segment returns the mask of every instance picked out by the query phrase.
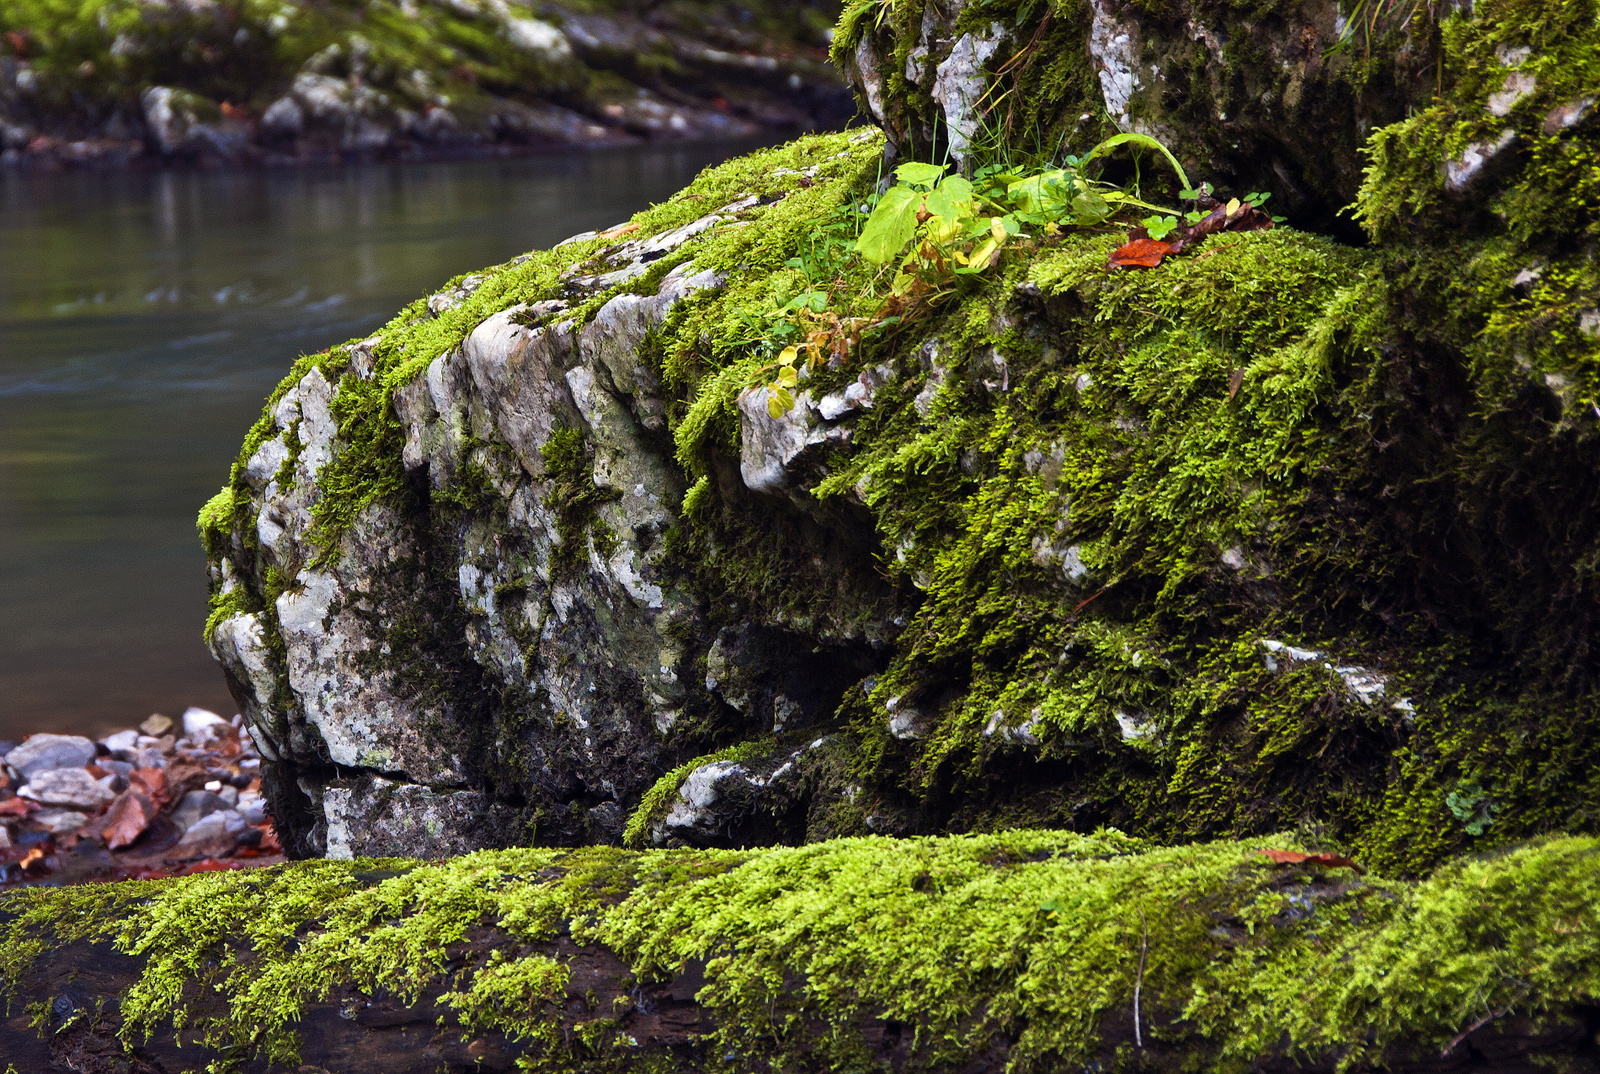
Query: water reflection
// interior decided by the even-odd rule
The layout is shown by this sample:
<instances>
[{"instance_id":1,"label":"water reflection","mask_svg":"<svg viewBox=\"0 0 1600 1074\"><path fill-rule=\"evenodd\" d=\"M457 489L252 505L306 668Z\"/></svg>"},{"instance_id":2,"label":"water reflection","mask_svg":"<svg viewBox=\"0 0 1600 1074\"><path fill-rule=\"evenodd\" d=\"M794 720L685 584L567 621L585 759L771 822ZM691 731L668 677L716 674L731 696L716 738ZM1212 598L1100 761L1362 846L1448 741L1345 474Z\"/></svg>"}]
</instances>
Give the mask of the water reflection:
<instances>
[{"instance_id":1,"label":"water reflection","mask_svg":"<svg viewBox=\"0 0 1600 1074\"><path fill-rule=\"evenodd\" d=\"M369 332L404 303L455 275L587 229L611 225L684 185L700 168L746 146L623 149L590 155L286 172L0 175L0 739L39 729L102 730L193 703L233 711L219 674L197 639L204 614L203 562L193 533L194 512L218 486L262 400L296 355Z\"/></svg>"}]
</instances>

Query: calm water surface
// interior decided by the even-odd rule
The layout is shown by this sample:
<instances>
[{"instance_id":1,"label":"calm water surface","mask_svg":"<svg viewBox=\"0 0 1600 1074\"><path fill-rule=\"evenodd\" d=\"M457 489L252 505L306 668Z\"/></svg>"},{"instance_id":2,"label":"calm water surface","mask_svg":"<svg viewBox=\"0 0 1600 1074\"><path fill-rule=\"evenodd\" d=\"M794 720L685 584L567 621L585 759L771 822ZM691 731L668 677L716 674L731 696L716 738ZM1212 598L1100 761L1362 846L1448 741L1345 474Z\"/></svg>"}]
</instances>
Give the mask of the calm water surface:
<instances>
[{"instance_id":1,"label":"calm water surface","mask_svg":"<svg viewBox=\"0 0 1600 1074\"><path fill-rule=\"evenodd\" d=\"M23 175L0 173L0 740L43 729L98 733L194 703L230 714L236 709L199 635L205 614L205 570L194 527L197 508L222 485L238 446L268 393L298 355L365 334L403 305L460 272L496 263L583 230L610 225L681 187L702 168L748 146L725 146L623 149L587 155L283 172Z\"/></svg>"}]
</instances>

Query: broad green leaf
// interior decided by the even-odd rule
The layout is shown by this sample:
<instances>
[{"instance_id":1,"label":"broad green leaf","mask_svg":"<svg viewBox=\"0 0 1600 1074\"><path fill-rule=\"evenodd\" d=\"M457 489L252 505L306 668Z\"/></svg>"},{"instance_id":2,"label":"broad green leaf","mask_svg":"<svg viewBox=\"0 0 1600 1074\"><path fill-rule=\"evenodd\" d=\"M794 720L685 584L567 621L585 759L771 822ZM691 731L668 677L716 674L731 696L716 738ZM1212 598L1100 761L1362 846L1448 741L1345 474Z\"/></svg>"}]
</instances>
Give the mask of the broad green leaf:
<instances>
[{"instance_id":1,"label":"broad green leaf","mask_svg":"<svg viewBox=\"0 0 1600 1074\"><path fill-rule=\"evenodd\" d=\"M946 172L946 166L917 162L909 162L896 168L895 173L900 182L913 185L932 186Z\"/></svg>"},{"instance_id":2,"label":"broad green leaf","mask_svg":"<svg viewBox=\"0 0 1600 1074\"><path fill-rule=\"evenodd\" d=\"M897 185L889 189L880 199L874 211L865 224L855 247L864 259L875 264L884 264L893 258L914 234L917 216L923 195L905 186Z\"/></svg>"},{"instance_id":3,"label":"broad green leaf","mask_svg":"<svg viewBox=\"0 0 1600 1074\"><path fill-rule=\"evenodd\" d=\"M767 403L768 412L770 417L776 420L794 408L794 397L788 389L780 386L775 390L769 389Z\"/></svg>"},{"instance_id":4,"label":"broad green leaf","mask_svg":"<svg viewBox=\"0 0 1600 1074\"><path fill-rule=\"evenodd\" d=\"M1120 146L1130 144L1159 152L1173 167L1184 190L1192 189L1192 185L1180 163L1167 148L1154 138L1138 133L1129 132L1112 136L1093 148L1084 159L1087 161L1107 154L1112 150Z\"/></svg>"},{"instance_id":5,"label":"broad green leaf","mask_svg":"<svg viewBox=\"0 0 1600 1074\"><path fill-rule=\"evenodd\" d=\"M1092 225L1105 219L1112 211L1109 203L1095 191L1086 191L1073 199L1072 209L1077 221L1081 225Z\"/></svg>"},{"instance_id":6,"label":"broad green leaf","mask_svg":"<svg viewBox=\"0 0 1600 1074\"><path fill-rule=\"evenodd\" d=\"M795 369L791 366L784 366L778 370L777 382L780 386L792 388L796 386L798 382L798 375Z\"/></svg>"}]
</instances>

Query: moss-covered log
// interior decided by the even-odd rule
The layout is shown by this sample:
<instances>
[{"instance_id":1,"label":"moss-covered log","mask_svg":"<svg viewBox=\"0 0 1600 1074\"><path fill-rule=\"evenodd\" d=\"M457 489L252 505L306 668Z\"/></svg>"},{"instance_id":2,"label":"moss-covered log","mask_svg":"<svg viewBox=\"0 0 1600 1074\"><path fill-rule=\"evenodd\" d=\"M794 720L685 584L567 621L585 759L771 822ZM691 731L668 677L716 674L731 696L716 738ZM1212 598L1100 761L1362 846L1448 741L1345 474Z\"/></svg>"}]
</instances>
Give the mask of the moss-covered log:
<instances>
[{"instance_id":1,"label":"moss-covered log","mask_svg":"<svg viewBox=\"0 0 1600 1074\"><path fill-rule=\"evenodd\" d=\"M1155 850L1109 830L1088 837L1043 831L902 841L870 837L766 851L483 851L445 864L398 860L300 863L256 872L10 894L0 901L0 973L11 1002L0 1045L16 1070L175 1072L181 1070L467 1071L1040 1070L1595 1070L1600 1015L1600 841L1548 838L1488 858L1453 862L1419 883L1364 876L1338 864L1275 864L1257 850L1284 840Z\"/></svg>"}]
</instances>

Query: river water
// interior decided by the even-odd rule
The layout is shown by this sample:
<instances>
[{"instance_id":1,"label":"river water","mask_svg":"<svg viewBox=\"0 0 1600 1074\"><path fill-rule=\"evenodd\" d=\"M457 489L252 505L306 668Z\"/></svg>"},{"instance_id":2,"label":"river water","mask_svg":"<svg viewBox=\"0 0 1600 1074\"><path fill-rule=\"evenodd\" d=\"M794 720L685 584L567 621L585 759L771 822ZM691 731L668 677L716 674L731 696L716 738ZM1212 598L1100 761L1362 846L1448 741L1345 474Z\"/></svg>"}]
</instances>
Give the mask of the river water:
<instances>
[{"instance_id":1,"label":"river water","mask_svg":"<svg viewBox=\"0 0 1600 1074\"><path fill-rule=\"evenodd\" d=\"M286 171L0 174L0 740L42 730L100 733L195 703L230 715L236 708L200 638L206 599L204 562L195 533L196 511L224 482L236 450L267 394L298 355L368 333L404 304L461 272L493 264L584 230L611 225L680 188L702 168L750 146L634 147L580 155Z\"/></svg>"}]
</instances>

